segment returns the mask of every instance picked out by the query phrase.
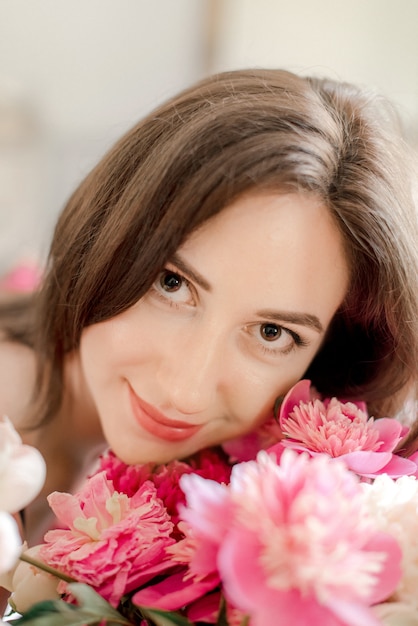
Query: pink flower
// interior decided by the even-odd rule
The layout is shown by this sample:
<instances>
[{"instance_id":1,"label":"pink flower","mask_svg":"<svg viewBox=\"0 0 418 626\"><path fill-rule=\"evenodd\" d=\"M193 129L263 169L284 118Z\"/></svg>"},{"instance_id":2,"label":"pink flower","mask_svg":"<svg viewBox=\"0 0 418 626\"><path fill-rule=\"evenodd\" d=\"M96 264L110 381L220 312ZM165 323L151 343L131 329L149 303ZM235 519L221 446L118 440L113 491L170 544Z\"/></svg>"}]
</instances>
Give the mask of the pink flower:
<instances>
[{"instance_id":1,"label":"pink flower","mask_svg":"<svg viewBox=\"0 0 418 626\"><path fill-rule=\"evenodd\" d=\"M171 558L171 566L177 566L177 570L161 581L140 590L133 596L133 602L138 605L147 606L167 610L176 610L196 602L200 602L203 595L213 591L219 585L220 581L216 558L219 542L228 526L228 519L226 501L229 497L227 487L215 481L192 474L184 474L180 482L182 486L185 478L197 487L189 496L189 505L195 494L199 501L205 501L206 517L201 518L204 540L200 541L199 531L183 523L179 523L179 529L184 535L183 539L168 547L166 551ZM182 518L187 519L190 510L183 505L179 503L179 511ZM212 614L213 608L204 607Z\"/></svg>"},{"instance_id":2,"label":"pink flower","mask_svg":"<svg viewBox=\"0 0 418 626\"><path fill-rule=\"evenodd\" d=\"M310 393L310 381L302 380L293 387L286 396L281 406L279 418L279 424L285 438L270 449L279 457L284 448L291 448L299 452L306 451L312 456L319 453L325 453L332 457L339 457L352 471L361 476L369 478L385 473L394 478L415 473L417 469L416 463L411 460L403 458L393 453L396 446L409 430L394 419L384 418L376 420L369 418L364 403L342 402L335 398L321 400Z\"/></svg>"},{"instance_id":3,"label":"pink flower","mask_svg":"<svg viewBox=\"0 0 418 626\"><path fill-rule=\"evenodd\" d=\"M153 484L146 480L131 498L114 490L112 483L106 479L102 471L90 478L82 492L74 496L68 494L55 492L49 496L49 503L59 521L66 529L49 531L45 536L45 543L40 550L40 556L46 563L81 582L89 584L115 607L123 594L131 590L130 581L140 571L145 581L147 569L153 576L153 567L165 560L165 549L175 541L171 537L173 526Z\"/></svg>"},{"instance_id":4,"label":"pink flower","mask_svg":"<svg viewBox=\"0 0 418 626\"><path fill-rule=\"evenodd\" d=\"M220 581L216 558L220 540L228 525L229 518L226 511L227 507L226 502L229 497L226 486L210 479L205 479L195 474L184 474L181 481L182 486L185 478L197 487L189 496L189 504L195 494L199 501L205 501L205 508L207 515L199 520L203 526L203 542L198 531L184 523L179 523L179 529L185 537L167 548L166 552L171 558L171 566L177 566L177 570L161 581L140 590L133 596L133 602L138 605L148 606L166 610L177 610L199 600L204 594L211 592L219 585ZM182 518L187 519L190 510L183 505L179 503L179 511Z\"/></svg>"},{"instance_id":5,"label":"pink flower","mask_svg":"<svg viewBox=\"0 0 418 626\"><path fill-rule=\"evenodd\" d=\"M186 493L188 506L181 511L195 542L195 550L189 552L190 570L197 574L218 570L227 600L239 610L251 616L250 626L261 626L276 623L279 615L282 623L316 626L376 626L378 622L368 607L387 598L395 588L401 576L400 566L401 552L396 541L389 535L376 531L371 520L367 516L364 494L355 476L348 471L343 463L323 455L312 458L285 449L279 466L267 452L260 452L256 462L241 463L233 468L230 487L224 487L192 475L182 477L181 484ZM210 557L205 560L205 551Z\"/></svg>"},{"instance_id":6,"label":"pink flower","mask_svg":"<svg viewBox=\"0 0 418 626\"><path fill-rule=\"evenodd\" d=\"M42 275L41 269L37 263L30 259L23 259L18 265L13 268L4 276L0 278L0 290L15 293L28 293L37 289L40 283Z\"/></svg>"},{"instance_id":7,"label":"pink flower","mask_svg":"<svg viewBox=\"0 0 418 626\"><path fill-rule=\"evenodd\" d=\"M258 429L240 437L225 442L221 445L225 452L229 455L231 462L239 462L252 460L256 458L258 452L263 449L267 449L282 439L283 435L280 427L277 421L272 414Z\"/></svg>"},{"instance_id":8,"label":"pink flower","mask_svg":"<svg viewBox=\"0 0 418 626\"><path fill-rule=\"evenodd\" d=\"M177 508L180 503L185 503L185 496L179 484L180 479L183 474L192 472L204 477L211 478L220 482L229 482L231 467L224 456L216 450L207 449L198 453L192 457L187 462L175 460L165 465L156 465L150 463L143 465L127 465L120 460L110 451L102 457L99 471L105 471L108 479L112 481L115 489L132 497L145 481L150 481L155 485L158 496L162 501L175 526L178 521L178 515Z\"/></svg>"}]
</instances>

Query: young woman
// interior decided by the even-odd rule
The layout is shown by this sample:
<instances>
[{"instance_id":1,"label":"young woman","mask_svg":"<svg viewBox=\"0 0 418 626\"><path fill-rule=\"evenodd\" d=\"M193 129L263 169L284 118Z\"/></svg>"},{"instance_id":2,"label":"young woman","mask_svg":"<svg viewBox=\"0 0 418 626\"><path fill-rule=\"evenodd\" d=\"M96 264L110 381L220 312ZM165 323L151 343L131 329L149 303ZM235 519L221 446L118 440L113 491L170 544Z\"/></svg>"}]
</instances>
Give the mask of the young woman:
<instances>
[{"instance_id":1,"label":"young woman","mask_svg":"<svg viewBox=\"0 0 418 626\"><path fill-rule=\"evenodd\" d=\"M406 159L396 135L390 132L391 112L372 97L349 85L301 77L279 70L252 70L224 73L204 80L156 110L124 136L83 182L70 199L57 224L43 286L33 301L3 311L4 340L0 348L0 403L27 441L42 451L49 469L44 494L24 513L29 541L39 541L45 522L44 495L55 489L71 491L100 447L109 444L126 463L169 461L243 434L258 426L271 412L275 400L302 377L310 378L322 394L366 400L374 416L396 415L407 397L413 397L417 378L417 220Z\"/></svg>"}]
</instances>

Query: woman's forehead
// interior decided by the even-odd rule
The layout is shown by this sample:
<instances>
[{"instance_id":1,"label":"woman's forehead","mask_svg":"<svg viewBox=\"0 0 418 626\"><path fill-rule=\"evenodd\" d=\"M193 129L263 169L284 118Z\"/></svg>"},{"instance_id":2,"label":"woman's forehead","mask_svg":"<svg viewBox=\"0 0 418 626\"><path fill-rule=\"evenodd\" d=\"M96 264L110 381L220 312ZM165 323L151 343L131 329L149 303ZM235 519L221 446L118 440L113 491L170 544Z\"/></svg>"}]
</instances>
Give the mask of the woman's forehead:
<instances>
[{"instance_id":1,"label":"woman's forehead","mask_svg":"<svg viewBox=\"0 0 418 626\"><path fill-rule=\"evenodd\" d=\"M257 297L259 306L269 307L279 300L291 308L308 305L325 310L325 317L332 316L344 297L348 286L348 265L341 234L328 210L314 195L302 194L251 194L242 197L195 231L180 248L176 256L192 267L192 273L197 273L214 290L218 289L237 298L245 291Z\"/></svg>"}]
</instances>

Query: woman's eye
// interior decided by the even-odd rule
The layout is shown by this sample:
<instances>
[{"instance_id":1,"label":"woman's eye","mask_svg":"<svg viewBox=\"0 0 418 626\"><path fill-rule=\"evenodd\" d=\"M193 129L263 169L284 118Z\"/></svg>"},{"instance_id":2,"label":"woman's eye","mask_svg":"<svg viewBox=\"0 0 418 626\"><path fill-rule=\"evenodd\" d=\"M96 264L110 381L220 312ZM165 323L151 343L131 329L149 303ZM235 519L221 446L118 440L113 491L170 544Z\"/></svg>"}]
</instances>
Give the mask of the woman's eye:
<instances>
[{"instance_id":1,"label":"woman's eye","mask_svg":"<svg viewBox=\"0 0 418 626\"><path fill-rule=\"evenodd\" d=\"M281 327L275 324L266 323L261 325L260 329L260 333L263 339L269 342L273 342L280 338L283 331Z\"/></svg>"},{"instance_id":2,"label":"woman's eye","mask_svg":"<svg viewBox=\"0 0 418 626\"><path fill-rule=\"evenodd\" d=\"M152 291L161 299L171 305L179 305L183 304L190 305L194 303L193 295L189 281L183 276L177 272L167 269L162 271L153 284Z\"/></svg>"},{"instance_id":3,"label":"woman's eye","mask_svg":"<svg viewBox=\"0 0 418 626\"><path fill-rule=\"evenodd\" d=\"M181 288L183 281L182 277L174 272L164 271L160 277L160 285L165 291L170 292L176 292Z\"/></svg>"},{"instance_id":4,"label":"woman's eye","mask_svg":"<svg viewBox=\"0 0 418 626\"><path fill-rule=\"evenodd\" d=\"M257 324L247 328L256 339L259 347L263 354L272 355L281 355L290 353L294 348L301 347L309 345L297 333L278 324L270 322L266 322L261 324Z\"/></svg>"}]
</instances>

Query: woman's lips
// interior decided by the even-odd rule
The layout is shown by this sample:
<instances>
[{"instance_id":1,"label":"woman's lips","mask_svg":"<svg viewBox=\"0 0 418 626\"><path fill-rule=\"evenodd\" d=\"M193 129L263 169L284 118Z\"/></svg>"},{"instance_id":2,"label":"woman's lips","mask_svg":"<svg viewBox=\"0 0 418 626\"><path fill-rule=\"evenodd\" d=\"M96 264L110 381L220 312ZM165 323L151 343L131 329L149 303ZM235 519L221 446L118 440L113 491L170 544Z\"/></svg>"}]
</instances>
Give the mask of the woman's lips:
<instances>
[{"instance_id":1,"label":"woman's lips","mask_svg":"<svg viewBox=\"0 0 418 626\"><path fill-rule=\"evenodd\" d=\"M191 425L186 422L170 419L161 413L154 407L146 402L135 393L130 385L128 384L131 405L135 419L139 425L152 435L158 438L169 441L182 441L188 439L201 429L203 425Z\"/></svg>"}]
</instances>

